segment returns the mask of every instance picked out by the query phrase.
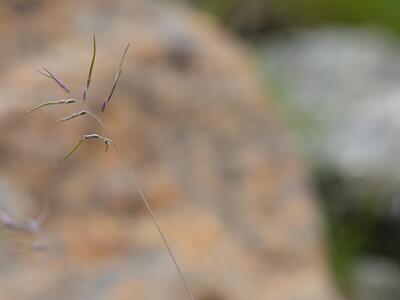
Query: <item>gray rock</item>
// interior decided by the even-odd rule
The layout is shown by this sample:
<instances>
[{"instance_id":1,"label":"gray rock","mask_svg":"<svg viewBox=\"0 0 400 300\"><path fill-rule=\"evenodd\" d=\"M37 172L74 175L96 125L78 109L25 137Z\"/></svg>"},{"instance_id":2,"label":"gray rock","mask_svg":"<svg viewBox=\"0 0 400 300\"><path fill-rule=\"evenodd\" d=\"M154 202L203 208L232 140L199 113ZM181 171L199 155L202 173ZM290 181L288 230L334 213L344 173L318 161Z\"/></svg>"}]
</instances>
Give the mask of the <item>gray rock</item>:
<instances>
[{"instance_id":1,"label":"gray rock","mask_svg":"<svg viewBox=\"0 0 400 300\"><path fill-rule=\"evenodd\" d=\"M274 74L274 80L278 84L283 97L299 122L307 125L306 146L312 158L336 166L347 174L356 176L385 174L400 180L400 83L400 48L397 40L388 33L374 29L357 28L353 29L339 27L303 31L279 37L266 45L262 52L261 57L268 74Z\"/></svg>"},{"instance_id":2,"label":"gray rock","mask_svg":"<svg viewBox=\"0 0 400 300\"><path fill-rule=\"evenodd\" d=\"M395 300L399 299L400 291L400 268L390 260L383 258L376 258L365 258L359 261L355 270L355 299L360 300Z\"/></svg>"}]
</instances>

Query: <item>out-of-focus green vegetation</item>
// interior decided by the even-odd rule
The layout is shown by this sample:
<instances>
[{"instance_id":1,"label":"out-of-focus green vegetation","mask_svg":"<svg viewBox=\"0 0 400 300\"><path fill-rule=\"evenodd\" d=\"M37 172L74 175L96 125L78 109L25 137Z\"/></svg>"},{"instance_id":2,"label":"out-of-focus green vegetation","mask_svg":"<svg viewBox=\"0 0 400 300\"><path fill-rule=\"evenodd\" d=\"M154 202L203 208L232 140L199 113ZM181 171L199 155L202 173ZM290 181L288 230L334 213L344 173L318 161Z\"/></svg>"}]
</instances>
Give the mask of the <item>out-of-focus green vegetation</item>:
<instances>
[{"instance_id":1,"label":"out-of-focus green vegetation","mask_svg":"<svg viewBox=\"0 0 400 300\"><path fill-rule=\"evenodd\" d=\"M189 0L196 5L209 11L220 18L225 23L241 33L258 34L279 28L285 28L295 26L308 26L329 23L362 24L368 24L386 27L400 34L400 1L396 0L205 0L201 1Z\"/></svg>"},{"instance_id":2,"label":"out-of-focus green vegetation","mask_svg":"<svg viewBox=\"0 0 400 300\"><path fill-rule=\"evenodd\" d=\"M382 209L381 200L389 197L388 193L392 188L378 180L373 180L358 178L349 178L344 175L334 171L334 167L318 167L314 169L313 177L321 199L320 205L325 216L325 227L327 234L327 240L332 269L338 284L346 295L352 296L354 266L360 256L366 253L375 254L382 253L384 245L381 244L380 239L375 230L379 224L382 214Z\"/></svg>"}]
</instances>

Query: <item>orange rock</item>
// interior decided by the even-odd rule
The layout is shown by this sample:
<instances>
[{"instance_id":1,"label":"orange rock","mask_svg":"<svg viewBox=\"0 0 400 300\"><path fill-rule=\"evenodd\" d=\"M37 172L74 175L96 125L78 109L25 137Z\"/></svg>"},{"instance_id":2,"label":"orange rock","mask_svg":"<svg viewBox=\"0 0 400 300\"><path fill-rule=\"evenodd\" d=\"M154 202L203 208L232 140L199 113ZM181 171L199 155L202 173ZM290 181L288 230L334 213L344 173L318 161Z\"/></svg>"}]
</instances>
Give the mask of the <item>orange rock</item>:
<instances>
[{"instance_id":1,"label":"orange rock","mask_svg":"<svg viewBox=\"0 0 400 300\"><path fill-rule=\"evenodd\" d=\"M174 269L135 188L113 152L104 153L103 145L92 141L84 144L73 156L59 166L55 163L69 150L82 134L103 132L87 116L61 124L54 121L80 108L79 104L38 111L22 119L16 116L43 101L67 96L54 84L32 70L44 64L65 81L78 98L82 92L91 54L91 33L97 33L97 57L88 103L92 109L97 111L109 90L121 53L127 42L132 44L118 88L104 115L105 121L139 179L154 208L198 299L274 299L337 299L328 272L321 236L319 215L308 186L302 164L290 140L290 136L272 103L265 98L263 88L255 75L254 63L245 46L223 31L208 17L176 5L153 1L56 1L38 0L21 10L8 2L0 3L0 11L14 11L1 21L0 29L8 34L1 38L0 54L8 60L0 65L0 179L6 177L12 188L37 200L37 212L44 197L51 199L51 213L44 229L55 248L47 254L54 267L48 269L45 264L28 264L22 255L11 260L0 257L0 292L10 296L17 285L26 292L12 299L76 299L83 294L85 299L185 299ZM45 282L36 281L35 289L24 289L33 284L24 277L24 271L47 275Z\"/></svg>"}]
</instances>

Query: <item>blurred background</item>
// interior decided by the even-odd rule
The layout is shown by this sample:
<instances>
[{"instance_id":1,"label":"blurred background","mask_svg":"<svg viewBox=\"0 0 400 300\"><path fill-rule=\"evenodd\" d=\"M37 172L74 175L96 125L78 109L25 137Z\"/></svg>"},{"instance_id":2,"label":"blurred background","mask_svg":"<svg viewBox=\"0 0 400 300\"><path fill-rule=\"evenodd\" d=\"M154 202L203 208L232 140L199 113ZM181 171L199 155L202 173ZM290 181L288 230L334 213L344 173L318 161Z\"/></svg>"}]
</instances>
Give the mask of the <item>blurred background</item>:
<instances>
[{"instance_id":1,"label":"blurred background","mask_svg":"<svg viewBox=\"0 0 400 300\"><path fill-rule=\"evenodd\" d=\"M331 268L341 289L349 299L397 299L400 292L400 245L397 240L399 229L399 125L398 121L399 95L399 24L400 4L396 1L341 1L299 0L273 1L194 1L195 4L213 13L226 25L251 44L257 56L259 69L274 99L285 112L312 170L312 177L324 216L326 236L329 247Z\"/></svg>"},{"instance_id":2,"label":"blurred background","mask_svg":"<svg viewBox=\"0 0 400 300\"><path fill-rule=\"evenodd\" d=\"M107 1L1 0L0 5L0 203L0 216L5 226L9 219L26 224L46 212L39 234L4 228L0 231L0 299L186 299L169 259L132 183L114 153L103 154L102 144L88 143L60 166L56 161L73 146L81 134L104 132L88 119L82 118L61 125L56 120L81 108L79 104L41 110L22 119L16 116L43 101L68 97L80 98L87 76L92 50L92 33L96 34L98 42L93 81L89 94L89 108L96 112L109 91L124 47L131 43L118 89L103 117L151 201L198 300L239 300L243 299L300 300L390 300L399 299L400 291L400 144L400 2L392 0L128 0ZM64 80L74 93L68 96L50 80L35 73L42 66L46 66Z\"/></svg>"}]
</instances>

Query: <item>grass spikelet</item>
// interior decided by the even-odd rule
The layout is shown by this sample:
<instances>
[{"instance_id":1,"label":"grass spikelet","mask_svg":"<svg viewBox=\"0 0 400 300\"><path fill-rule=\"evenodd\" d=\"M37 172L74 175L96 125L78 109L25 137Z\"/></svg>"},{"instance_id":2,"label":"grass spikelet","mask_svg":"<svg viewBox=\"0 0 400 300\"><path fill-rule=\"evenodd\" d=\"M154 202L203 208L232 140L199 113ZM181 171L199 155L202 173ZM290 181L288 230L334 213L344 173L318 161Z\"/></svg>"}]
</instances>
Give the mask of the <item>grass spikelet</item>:
<instances>
[{"instance_id":1,"label":"grass spikelet","mask_svg":"<svg viewBox=\"0 0 400 300\"><path fill-rule=\"evenodd\" d=\"M63 122L68 121L77 117L82 116L87 114L87 111L83 111L85 110L81 111L80 111L72 114L59 120L61 122Z\"/></svg>"},{"instance_id":2,"label":"grass spikelet","mask_svg":"<svg viewBox=\"0 0 400 300\"><path fill-rule=\"evenodd\" d=\"M96 38L94 34L93 36L93 51L92 58L90 66L87 80L85 89L83 93L83 100L86 101L87 95L91 81L92 74L95 61L96 55Z\"/></svg>"},{"instance_id":3,"label":"grass spikelet","mask_svg":"<svg viewBox=\"0 0 400 300\"><path fill-rule=\"evenodd\" d=\"M66 86L67 85L60 80L62 79L60 79L46 68L47 67L42 67L45 72L41 71L42 70L37 70L37 72L38 72L44 76L51 79L58 84L58 86L62 88L65 92L70 93L71 93L70 89Z\"/></svg>"},{"instance_id":4,"label":"grass spikelet","mask_svg":"<svg viewBox=\"0 0 400 300\"><path fill-rule=\"evenodd\" d=\"M129 48L130 44L129 43L126 47L122 57L120 63L118 70L115 76L111 90L105 101L103 103L101 108L101 112L104 112L106 107L106 106L111 99L115 90L118 81L120 77L123 70L122 67L124 59Z\"/></svg>"}]
</instances>

